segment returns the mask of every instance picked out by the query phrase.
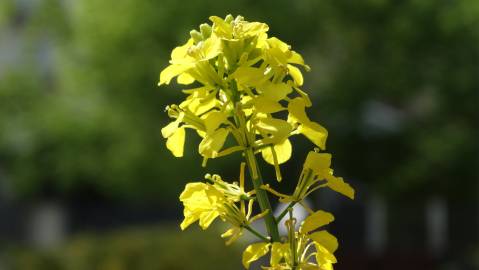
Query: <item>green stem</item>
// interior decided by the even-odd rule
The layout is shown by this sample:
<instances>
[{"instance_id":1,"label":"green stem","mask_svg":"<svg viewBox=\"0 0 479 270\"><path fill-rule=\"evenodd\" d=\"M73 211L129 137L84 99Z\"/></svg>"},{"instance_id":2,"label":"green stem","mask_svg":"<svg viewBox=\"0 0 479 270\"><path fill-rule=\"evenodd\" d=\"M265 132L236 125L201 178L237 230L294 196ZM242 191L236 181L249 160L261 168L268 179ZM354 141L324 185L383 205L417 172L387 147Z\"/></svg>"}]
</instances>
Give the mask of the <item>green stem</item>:
<instances>
[{"instance_id":1,"label":"green stem","mask_svg":"<svg viewBox=\"0 0 479 270\"><path fill-rule=\"evenodd\" d=\"M290 207L291 208L297 203L295 202L291 202L276 219L276 222L279 223L284 217L288 212Z\"/></svg>"},{"instance_id":2,"label":"green stem","mask_svg":"<svg viewBox=\"0 0 479 270\"><path fill-rule=\"evenodd\" d=\"M273 242L279 242L280 238L277 225L273 213L272 208L265 190L260 187L264 184L263 183L260 171L253 151L251 148L247 148L244 153L245 153L245 157L252 180L256 193L256 197L259 204L262 212L269 210L264 219L267 231Z\"/></svg>"},{"instance_id":3,"label":"green stem","mask_svg":"<svg viewBox=\"0 0 479 270\"><path fill-rule=\"evenodd\" d=\"M245 147L244 154L246 162L253 184L255 190L258 203L262 212L268 211L264 218L264 220L268 234L273 242L279 242L280 238L277 225L273 214L273 210L269 201L267 192L261 188L263 181L261 175L252 146L254 142L254 132L251 137L246 126L246 119L244 114L241 110L239 100L239 95L236 83L233 79L230 86L231 88L231 98L235 107L234 119L237 127L243 135L238 138L238 144Z\"/></svg>"},{"instance_id":4,"label":"green stem","mask_svg":"<svg viewBox=\"0 0 479 270\"><path fill-rule=\"evenodd\" d=\"M244 226L244 228L259 238L265 241L266 242L270 242L270 239L269 239L251 227L247 225L248 226Z\"/></svg>"},{"instance_id":5,"label":"green stem","mask_svg":"<svg viewBox=\"0 0 479 270\"><path fill-rule=\"evenodd\" d=\"M293 265L293 269L297 269L298 262L297 249L296 244L295 225L293 214L293 209L291 208L286 208L288 209L290 225L289 230L289 234L290 248L292 253Z\"/></svg>"}]
</instances>

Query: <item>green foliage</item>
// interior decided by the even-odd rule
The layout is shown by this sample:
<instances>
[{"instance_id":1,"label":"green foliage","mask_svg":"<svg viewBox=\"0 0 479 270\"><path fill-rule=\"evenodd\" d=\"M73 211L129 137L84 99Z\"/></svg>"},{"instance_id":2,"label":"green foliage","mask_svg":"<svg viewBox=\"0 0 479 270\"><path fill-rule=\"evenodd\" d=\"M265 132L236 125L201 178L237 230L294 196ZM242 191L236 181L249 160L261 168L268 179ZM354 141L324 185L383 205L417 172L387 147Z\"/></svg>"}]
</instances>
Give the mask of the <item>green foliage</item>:
<instances>
[{"instance_id":1,"label":"green foliage","mask_svg":"<svg viewBox=\"0 0 479 270\"><path fill-rule=\"evenodd\" d=\"M268 21L273 35L278 33L308 59L313 72L305 75L305 87L319 106L310 116L325 124L331 134L328 151L335 152L335 163L344 165L336 171L348 178L370 183L375 188L393 195L435 193L441 193L460 198L473 198L474 189L464 187L472 186L477 178L477 105L479 80L477 74L479 36L478 32L479 8L476 0L452 1L392 1L378 0L356 1L276 1L274 5L267 1L146 1L125 0L121 1L70 1L67 6L56 0L48 0L30 9L27 16L18 16L20 8L11 0L0 3L0 30L10 26L20 17L26 20L14 29L20 38L20 55L15 63L6 62L8 69L1 68L0 81L0 166L18 196L42 195L46 186L58 196L72 195L80 188L92 189L106 197L159 200L172 201L185 184L172 179L192 180L189 175L201 175L205 172L193 166L200 162L198 156L191 154L181 161L171 158L158 131L167 121L163 112L164 106L173 102L181 94L157 88L158 70L164 68L172 47L186 41L188 30L212 14L239 13L252 20ZM385 131L364 124L364 110L371 101L386 104L399 112L400 120L399 128L393 132ZM225 164L237 164L229 160L216 160L210 164L215 172L228 176L236 176L236 168ZM187 148L195 148L198 142L188 142ZM293 170L283 178L294 177L297 172ZM300 167L291 161L285 166ZM310 144L301 146L305 153Z\"/></svg>"},{"instance_id":2,"label":"green foliage","mask_svg":"<svg viewBox=\"0 0 479 270\"><path fill-rule=\"evenodd\" d=\"M11 270L79 270L87 269L96 270L153 270L226 269L240 269L238 261L230 259L240 257L240 252L236 245L226 250L214 232L201 232L197 230L191 230L181 233L177 227L166 227L154 228L132 229L119 231L105 235L81 235L76 237L58 251L54 252L25 250L17 249L9 251L7 264Z\"/></svg>"}]
</instances>

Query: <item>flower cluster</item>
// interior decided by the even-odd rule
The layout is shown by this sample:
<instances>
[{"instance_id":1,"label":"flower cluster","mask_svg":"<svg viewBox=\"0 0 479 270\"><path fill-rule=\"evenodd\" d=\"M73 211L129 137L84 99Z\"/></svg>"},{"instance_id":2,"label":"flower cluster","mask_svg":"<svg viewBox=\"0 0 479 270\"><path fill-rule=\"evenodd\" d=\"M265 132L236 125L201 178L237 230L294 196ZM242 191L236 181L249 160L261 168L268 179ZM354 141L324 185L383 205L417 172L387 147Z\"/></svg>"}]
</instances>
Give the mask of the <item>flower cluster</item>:
<instances>
[{"instance_id":1,"label":"flower cluster","mask_svg":"<svg viewBox=\"0 0 479 270\"><path fill-rule=\"evenodd\" d=\"M265 255L270 251L271 255L269 267L263 267L263 269L276 270L290 270L294 269L309 270L317 269L324 270L333 270L332 264L337 262L333 253L338 249L338 243L337 239L322 227L332 222L334 218L332 214L320 210L311 214L304 221L297 232L294 230L296 220L292 218L286 222L288 229L288 240L286 243L276 242L270 243L262 242L253 244L248 246L243 254L243 266L248 269L250 264ZM313 256L316 261L312 260Z\"/></svg>"},{"instance_id":2,"label":"flower cluster","mask_svg":"<svg viewBox=\"0 0 479 270\"><path fill-rule=\"evenodd\" d=\"M303 203L304 199L319 188L329 188L354 200L354 189L340 177L335 176L331 167L331 154L318 152L325 149L327 130L309 118L305 109L313 106L307 94L300 88L303 84L303 76L300 68L309 71L301 55L292 50L290 46L277 38L268 36L268 25L258 22L247 22L241 16L235 17L228 15L224 19L214 16L210 17L212 24L201 24L198 30L192 30L187 43L172 50L170 64L160 74L159 85L168 84L175 78L178 84L188 86L182 91L188 96L179 104L172 104L166 109L172 121L161 130L168 149L178 158L184 155L185 129L193 129L202 139L197 150L203 158L203 167L208 160L238 152L242 153L245 161L240 168L239 183L225 181L218 175L207 174L204 182L188 183L179 198L184 206L184 218L180 229L184 229L196 222L205 230L218 218L231 226L222 236L228 245L238 239L246 229L262 241L248 246L243 253L243 265L248 269L251 263L270 252L270 264L262 269L280 270L293 269L307 270L311 269L330 270L336 261L334 253L338 247L338 240L323 228L334 220L333 214L322 211L313 211ZM295 189L290 195L280 193L263 182L256 155L260 154L265 161L274 166L277 181L282 181L280 165L290 159L292 152L290 137L301 133L314 144L315 150L308 154ZM292 207L298 202L310 213L296 232ZM289 203L289 207L278 216L273 215L268 193L276 196L279 202ZM263 235L250 226L252 222L260 219L264 221L268 235ZM289 212L289 217L285 221L289 235L281 237L278 232L278 225ZM254 189L245 191L245 169L247 165ZM259 206L259 214L253 216L255 205Z\"/></svg>"},{"instance_id":3,"label":"flower cluster","mask_svg":"<svg viewBox=\"0 0 479 270\"><path fill-rule=\"evenodd\" d=\"M183 90L188 96L178 105L167 106L168 115L175 120L162 129L162 134L167 140L167 147L177 158L183 155L186 128L194 129L202 138L198 150L205 160L230 154L248 148L261 153L265 161L276 166L277 178L282 180L278 165L287 161L291 157L292 147L288 137L297 134L302 134L312 141L318 148L324 149L327 135L326 129L309 119L304 110L312 104L307 94L299 88L303 83L303 76L298 66L309 70L301 55L291 49L289 45L274 37L268 37L267 32L269 28L266 24L257 22L247 22L240 16L234 18L229 14L225 19L214 16L210 18L212 25L202 24L199 31L191 30L191 37L185 44L174 49L171 54L170 65L161 72L159 85L168 84L176 76L178 84L193 85L191 89ZM229 135L234 139L234 146L223 149Z\"/></svg>"},{"instance_id":4,"label":"flower cluster","mask_svg":"<svg viewBox=\"0 0 479 270\"><path fill-rule=\"evenodd\" d=\"M219 175L206 175L205 178L210 183L198 182L188 183L180 196L180 200L184 205L184 219L180 226L182 230L186 229L188 226L197 221L202 229L207 229L214 220L219 217L224 221L229 223L232 227L221 236L224 238L231 237L226 243L228 245L238 239L242 234L244 229L253 230L249 225L254 221L263 217L266 213L261 213L251 218L253 209L254 195L256 191L244 192L244 173L245 163L241 163L240 180L239 186L236 182L230 183L223 181Z\"/></svg>"}]
</instances>

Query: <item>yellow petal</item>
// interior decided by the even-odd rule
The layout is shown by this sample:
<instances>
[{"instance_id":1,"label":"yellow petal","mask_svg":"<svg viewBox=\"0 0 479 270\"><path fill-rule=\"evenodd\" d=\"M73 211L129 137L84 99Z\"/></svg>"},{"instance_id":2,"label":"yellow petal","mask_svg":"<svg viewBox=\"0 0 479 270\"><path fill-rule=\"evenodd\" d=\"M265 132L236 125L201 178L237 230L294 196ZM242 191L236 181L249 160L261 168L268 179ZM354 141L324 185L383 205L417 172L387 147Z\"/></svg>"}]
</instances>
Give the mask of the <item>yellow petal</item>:
<instances>
[{"instance_id":1,"label":"yellow petal","mask_svg":"<svg viewBox=\"0 0 479 270\"><path fill-rule=\"evenodd\" d=\"M289 58L289 54L286 52L285 52L278 48L271 48L266 50L265 49L266 60L267 62L272 64L274 66L284 66L286 63L287 65L287 59Z\"/></svg>"},{"instance_id":2,"label":"yellow petal","mask_svg":"<svg viewBox=\"0 0 479 270\"><path fill-rule=\"evenodd\" d=\"M201 50L203 51L201 60L207 60L211 59L215 57L220 53L221 53L221 40L215 37L210 37L210 38L203 42Z\"/></svg>"},{"instance_id":3,"label":"yellow petal","mask_svg":"<svg viewBox=\"0 0 479 270\"><path fill-rule=\"evenodd\" d=\"M329 170L331 163L331 154L327 153L319 153L312 151L310 151L307 156L307 157L303 166L304 169L309 169L313 170L314 173L323 176L323 178L327 176L329 174Z\"/></svg>"},{"instance_id":4,"label":"yellow petal","mask_svg":"<svg viewBox=\"0 0 479 270\"><path fill-rule=\"evenodd\" d=\"M289 114L288 117L288 121L293 122L305 123L310 122L310 120L306 114L305 110L306 104L305 106L306 101L302 98L301 97L297 97L293 99L288 103L288 110Z\"/></svg>"},{"instance_id":5,"label":"yellow petal","mask_svg":"<svg viewBox=\"0 0 479 270\"><path fill-rule=\"evenodd\" d=\"M335 236L324 230L323 231L315 232L309 235L310 238L318 244L326 248L330 253L334 253L337 250L338 246L338 242Z\"/></svg>"},{"instance_id":6,"label":"yellow petal","mask_svg":"<svg viewBox=\"0 0 479 270\"><path fill-rule=\"evenodd\" d=\"M251 23L247 23L240 25L242 26L240 30L241 31L243 36L257 36L268 31L269 29L268 25L264 23L254 22L249 22Z\"/></svg>"},{"instance_id":7,"label":"yellow petal","mask_svg":"<svg viewBox=\"0 0 479 270\"><path fill-rule=\"evenodd\" d=\"M204 98L200 98L194 97L192 101L188 105L188 109L196 115L200 115L210 110L216 106L217 106L219 102L214 95L210 95Z\"/></svg>"},{"instance_id":8,"label":"yellow petal","mask_svg":"<svg viewBox=\"0 0 479 270\"><path fill-rule=\"evenodd\" d=\"M288 94L292 92L292 87L289 85L285 83L272 83L268 81L266 81L263 85L259 86L259 90L261 91L262 95L271 100L275 101L279 101L285 98Z\"/></svg>"},{"instance_id":9,"label":"yellow petal","mask_svg":"<svg viewBox=\"0 0 479 270\"><path fill-rule=\"evenodd\" d=\"M199 217L188 215L190 216L185 216L185 217L183 221L180 225L181 230L184 230L199 219Z\"/></svg>"},{"instance_id":10,"label":"yellow petal","mask_svg":"<svg viewBox=\"0 0 479 270\"><path fill-rule=\"evenodd\" d=\"M220 111L211 111L202 117L203 120L204 118L204 122L206 129L206 133L211 133L215 131L221 124L225 122L227 117L225 113Z\"/></svg>"},{"instance_id":11,"label":"yellow petal","mask_svg":"<svg viewBox=\"0 0 479 270\"><path fill-rule=\"evenodd\" d=\"M208 228L211 224L219 215L220 214L216 211L206 211L208 212L203 212L200 214L199 223L200 227L204 230Z\"/></svg>"},{"instance_id":12,"label":"yellow petal","mask_svg":"<svg viewBox=\"0 0 479 270\"><path fill-rule=\"evenodd\" d=\"M271 257L270 262L271 266L275 266L279 264L283 258L287 259L289 256L290 249L289 247L289 243L283 243L275 242L272 244L271 251Z\"/></svg>"},{"instance_id":13,"label":"yellow petal","mask_svg":"<svg viewBox=\"0 0 479 270\"><path fill-rule=\"evenodd\" d=\"M175 131L177 130L180 123L179 121L175 121L171 122L167 125L161 129L162 136L165 138L167 138L174 134Z\"/></svg>"},{"instance_id":14,"label":"yellow petal","mask_svg":"<svg viewBox=\"0 0 479 270\"><path fill-rule=\"evenodd\" d=\"M315 243L316 251L316 259L318 263L321 267L319 268L322 270L331 270L333 269L332 264L336 263L337 261L336 257L329 251L323 246L321 244Z\"/></svg>"},{"instance_id":15,"label":"yellow petal","mask_svg":"<svg viewBox=\"0 0 479 270\"><path fill-rule=\"evenodd\" d=\"M277 102L268 98L260 96L261 97L254 98L254 104L256 111L263 113L273 113L278 112L284 110L284 108Z\"/></svg>"},{"instance_id":16,"label":"yellow petal","mask_svg":"<svg viewBox=\"0 0 479 270\"><path fill-rule=\"evenodd\" d=\"M355 193L354 189L348 184L344 182L343 178L339 177L336 177L332 175L330 175L326 177L328 187L329 187L335 191L348 197L351 199L354 199Z\"/></svg>"},{"instance_id":17,"label":"yellow petal","mask_svg":"<svg viewBox=\"0 0 479 270\"><path fill-rule=\"evenodd\" d=\"M282 142L280 144L274 145L274 149L276 153L278 164L281 164L289 160L291 156L292 152L292 146L288 138ZM263 159L268 163L272 165L274 165L274 161L273 154L271 148L272 147L267 147L261 150L261 151Z\"/></svg>"},{"instance_id":18,"label":"yellow petal","mask_svg":"<svg viewBox=\"0 0 479 270\"><path fill-rule=\"evenodd\" d=\"M163 84L169 84L172 78L176 77L177 76L190 68L186 65L176 65L172 64L167 67L161 71L160 76L160 80L158 84L159 87Z\"/></svg>"},{"instance_id":19,"label":"yellow petal","mask_svg":"<svg viewBox=\"0 0 479 270\"><path fill-rule=\"evenodd\" d=\"M200 218L200 214L204 211L210 211L211 207L211 204L208 199L205 191L208 187L205 183L197 182L192 183L188 183L183 191L179 197L180 201L184 204L184 219L180 226L182 230L186 229L190 225L196 221Z\"/></svg>"},{"instance_id":20,"label":"yellow petal","mask_svg":"<svg viewBox=\"0 0 479 270\"><path fill-rule=\"evenodd\" d=\"M180 64L191 61L191 60L187 53L189 48L194 44L194 41L191 37L184 45L176 47L176 48L172 50L171 57L171 62L174 64Z\"/></svg>"},{"instance_id":21,"label":"yellow petal","mask_svg":"<svg viewBox=\"0 0 479 270\"><path fill-rule=\"evenodd\" d=\"M230 237L231 238L227 240L226 245L229 245L238 239L242 234L242 229L238 227L233 227L221 235L222 238L226 238Z\"/></svg>"},{"instance_id":22,"label":"yellow petal","mask_svg":"<svg viewBox=\"0 0 479 270\"><path fill-rule=\"evenodd\" d=\"M224 128L220 128L210 134L207 134L204 139L200 142L199 147L199 153L203 156L209 158L214 158L216 157L223 146L227 137L229 133L230 132L226 129Z\"/></svg>"},{"instance_id":23,"label":"yellow petal","mask_svg":"<svg viewBox=\"0 0 479 270\"><path fill-rule=\"evenodd\" d=\"M167 148L172 152L175 157L182 157L183 155L184 150L185 134L185 129L182 127L176 130L170 137L168 137L166 144Z\"/></svg>"},{"instance_id":24,"label":"yellow petal","mask_svg":"<svg viewBox=\"0 0 479 270\"><path fill-rule=\"evenodd\" d=\"M308 94L299 88L297 87L293 87L298 93L305 102L306 107L311 107L312 105L312 103L310 99Z\"/></svg>"},{"instance_id":25,"label":"yellow petal","mask_svg":"<svg viewBox=\"0 0 479 270\"><path fill-rule=\"evenodd\" d=\"M277 48L281 50L282 52L286 52L286 51L290 50L290 46L284 42L275 37L272 37L267 40L268 45L272 48Z\"/></svg>"},{"instance_id":26,"label":"yellow petal","mask_svg":"<svg viewBox=\"0 0 479 270\"><path fill-rule=\"evenodd\" d=\"M296 84L296 85L301 86L303 83L303 77L301 71L296 67L292 65L288 64L287 66L289 73L289 74L293 79Z\"/></svg>"},{"instance_id":27,"label":"yellow petal","mask_svg":"<svg viewBox=\"0 0 479 270\"><path fill-rule=\"evenodd\" d=\"M265 77L262 71L258 68L242 66L241 66L236 69L236 70L231 76L231 78L236 79L238 83L239 86L255 86L260 84L265 78Z\"/></svg>"},{"instance_id":28,"label":"yellow petal","mask_svg":"<svg viewBox=\"0 0 479 270\"><path fill-rule=\"evenodd\" d=\"M298 131L305 136L317 146L323 150L326 148L326 141L328 133L326 129L317 123L312 121L307 123L306 123L299 126Z\"/></svg>"},{"instance_id":29,"label":"yellow petal","mask_svg":"<svg viewBox=\"0 0 479 270\"><path fill-rule=\"evenodd\" d=\"M265 145L270 143L274 144L278 144L287 138L290 134L293 128L289 123L285 121L280 119L270 118L263 118L258 120L254 125L264 138L261 140Z\"/></svg>"},{"instance_id":30,"label":"yellow petal","mask_svg":"<svg viewBox=\"0 0 479 270\"><path fill-rule=\"evenodd\" d=\"M288 60L289 64L290 63L296 64L304 66L304 60L302 56L298 53L294 51L292 51L292 55L291 56Z\"/></svg>"},{"instance_id":31,"label":"yellow petal","mask_svg":"<svg viewBox=\"0 0 479 270\"><path fill-rule=\"evenodd\" d=\"M194 77L186 73L181 73L177 78L177 82L180 84L187 85L191 84L195 81Z\"/></svg>"},{"instance_id":32,"label":"yellow petal","mask_svg":"<svg viewBox=\"0 0 479 270\"><path fill-rule=\"evenodd\" d=\"M212 16L208 18L214 23L213 26L213 31L217 36L225 38L231 38L233 29L232 25L226 22L225 21L224 19L216 16Z\"/></svg>"},{"instance_id":33,"label":"yellow petal","mask_svg":"<svg viewBox=\"0 0 479 270\"><path fill-rule=\"evenodd\" d=\"M303 233L308 233L328 224L334 221L334 216L330 213L320 210L308 216L304 221L300 228L300 232Z\"/></svg>"},{"instance_id":34,"label":"yellow petal","mask_svg":"<svg viewBox=\"0 0 479 270\"><path fill-rule=\"evenodd\" d=\"M257 243L249 245L244 251L242 256L242 260L243 266L247 269L249 269L250 264L268 253L270 244L269 243L265 243L261 242L263 243Z\"/></svg>"}]
</instances>

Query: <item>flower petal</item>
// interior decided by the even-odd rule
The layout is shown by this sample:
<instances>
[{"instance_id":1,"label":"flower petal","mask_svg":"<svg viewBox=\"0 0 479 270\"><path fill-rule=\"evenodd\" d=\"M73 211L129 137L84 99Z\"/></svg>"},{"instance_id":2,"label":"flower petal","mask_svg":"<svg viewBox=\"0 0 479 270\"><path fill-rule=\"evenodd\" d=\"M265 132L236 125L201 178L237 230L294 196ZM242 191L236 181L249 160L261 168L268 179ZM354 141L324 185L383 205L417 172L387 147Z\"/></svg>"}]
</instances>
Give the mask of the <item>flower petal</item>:
<instances>
[{"instance_id":1,"label":"flower petal","mask_svg":"<svg viewBox=\"0 0 479 270\"><path fill-rule=\"evenodd\" d=\"M267 113L265 114L278 112L286 109L279 104L279 103L273 100L260 96L261 97L254 98L254 104L256 111L260 112L261 113Z\"/></svg>"},{"instance_id":2,"label":"flower petal","mask_svg":"<svg viewBox=\"0 0 479 270\"><path fill-rule=\"evenodd\" d=\"M271 255L270 262L271 266L275 266L279 264L283 258L287 259L289 256L290 251L289 244L290 243L283 243L275 242L272 244L271 251Z\"/></svg>"},{"instance_id":3,"label":"flower petal","mask_svg":"<svg viewBox=\"0 0 479 270\"><path fill-rule=\"evenodd\" d=\"M200 142L199 147L199 153L203 156L209 158L214 158L216 157L223 146L227 137L229 133L230 132L226 129L224 128L220 128L210 134L206 134L205 138Z\"/></svg>"},{"instance_id":4,"label":"flower petal","mask_svg":"<svg viewBox=\"0 0 479 270\"><path fill-rule=\"evenodd\" d=\"M160 76L160 80L158 84L159 87L163 84L169 84L172 78L173 78L177 76L190 68L189 66L185 65L180 65L172 64L167 67L161 71Z\"/></svg>"},{"instance_id":5,"label":"flower petal","mask_svg":"<svg viewBox=\"0 0 479 270\"><path fill-rule=\"evenodd\" d=\"M262 243L257 243L249 245L244 251L243 253L242 260L243 266L247 269L249 269L250 264L268 253L270 244L268 243L260 242Z\"/></svg>"},{"instance_id":6,"label":"flower petal","mask_svg":"<svg viewBox=\"0 0 479 270\"><path fill-rule=\"evenodd\" d=\"M310 121L310 122L303 124L299 126L298 131L306 137L322 150L326 149L326 140L328 135L328 131L323 127L317 123L315 122Z\"/></svg>"},{"instance_id":7,"label":"flower petal","mask_svg":"<svg viewBox=\"0 0 479 270\"><path fill-rule=\"evenodd\" d=\"M296 67L292 65L288 64L287 66L289 73L289 74L293 79L297 86L301 86L303 83L303 77L301 71Z\"/></svg>"},{"instance_id":8,"label":"flower petal","mask_svg":"<svg viewBox=\"0 0 479 270\"><path fill-rule=\"evenodd\" d=\"M255 124L255 126L262 136L263 136L262 143L267 144L271 143L274 144L278 144L286 139L290 134L293 128L289 123L285 121L280 119L270 118L263 118L258 120Z\"/></svg>"},{"instance_id":9,"label":"flower petal","mask_svg":"<svg viewBox=\"0 0 479 270\"><path fill-rule=\"evenodd\" d=\"M273 146L274 150L276 153L278 164L280 164L284 163L290 159L292 152L292 146L288 138L282 142ZM271 148L272 147L267 147L261 150L261 151L263 159L268 163L272 165L274 165L274 161L273 154Z\"/></svg>"},{"instance_id":10,"label":"flower petal","mask_svg":"<svg viewBox=\"0 0 479 270\"><path fill-rule=\"evenodd\" d=\"M335 236L334 236L325 230L317 232L316 232L309 235L310 238L318 244L326 248L330 253L334 253L337 250L338 246L338 242Z\"/></svg>"},{"instance_id":11,"label":"flower petal","mask_svg":"<svg viewBox=\"0 0 479 270\"><path fill-rule=\"evenodd\" d=\"M300 228L300 232L303 233L308 233L328 224L334 221L334 217L331 213L320 210L308 216L304 221Z\"/></svg>"},{"instance_id":12,"label":"flower petal","mask_svg":"<svg viewBox=\"0 0 479 270\"><path fill-rule=\"evenodd\" d=\"M332 175L328 175L326 178L328 187L329 187L333 190L350 198L354 200L355 192L354 190L349 184L345 183L342 177L336 177Z\"/></svg>"},{"instance_id":13,"label":"flower petal","mask_svg":"<svg viewBox=\"0 0 479 270\"><path fill-rule=\"evenodd\" d=\"M181 73L177 78L177 82L180 84L187 85L191 84L195 81L194 77L186 73Z\"/></svg>"},{"instance_id":14,"label":"flower petal","mask_svg":"<svg viewBox=\"0 0 479 270\"><path fill-rule=\"evenodd\" d=\"M329 169L331 165L331 161L332 155L328 153L318 153L314 151L310 151L308 154L303 166L303 169L310 169L316 174L322 175L324 179L329 172Z\"/></svg>"},{"instance_id":15,"label":"flower petal","mask_svg":"<svg viewBox=\"0 0 479 270\"><path fill-rule=\"evenodd\" d=\"M204 122L206 130L207 133L211 133L215 131L220 125L226 121L227 117L227 116L224 112L218 111L212 111L210 112L201 118L205 121Z\"/></svg>"},{"instance_id":16,"label":"flower petal","mask_svg":"<svg viewBox=\"0 0 479 270\"><path fill-rule=\"evenodd\" d=\"M292 92L292 87L289 85L285 83L273 83L267 80L264 84L258 87L264 97L274 101L279 101L285 98L288 94Z\"/></svg>"},{"instance_id":17,"label":"flower petal","mask_svg":"<svg viewBox=\"0 0 479 270\"><path fill-rule=\"evenodd\" d=\"M184 150L185 134L185 130L183 127L179 127L170 137L168 137L166 144L167 148L172 152L175 157L182 157L183 155Z\"/></svg>"},{"instance_id":18,"label":"flower petal","mask_svg":"<svg viewBox=\"0 0 479 270\"><path fill-rule=\"evenodd\" d=\"M288 117L288 121L293 122L305 123L310 122L310 120L305 111L306 103L304 99L300 97L297 97L293 99L288 103L288 110L289 114Z\"/></svg>"}]
</instances>

